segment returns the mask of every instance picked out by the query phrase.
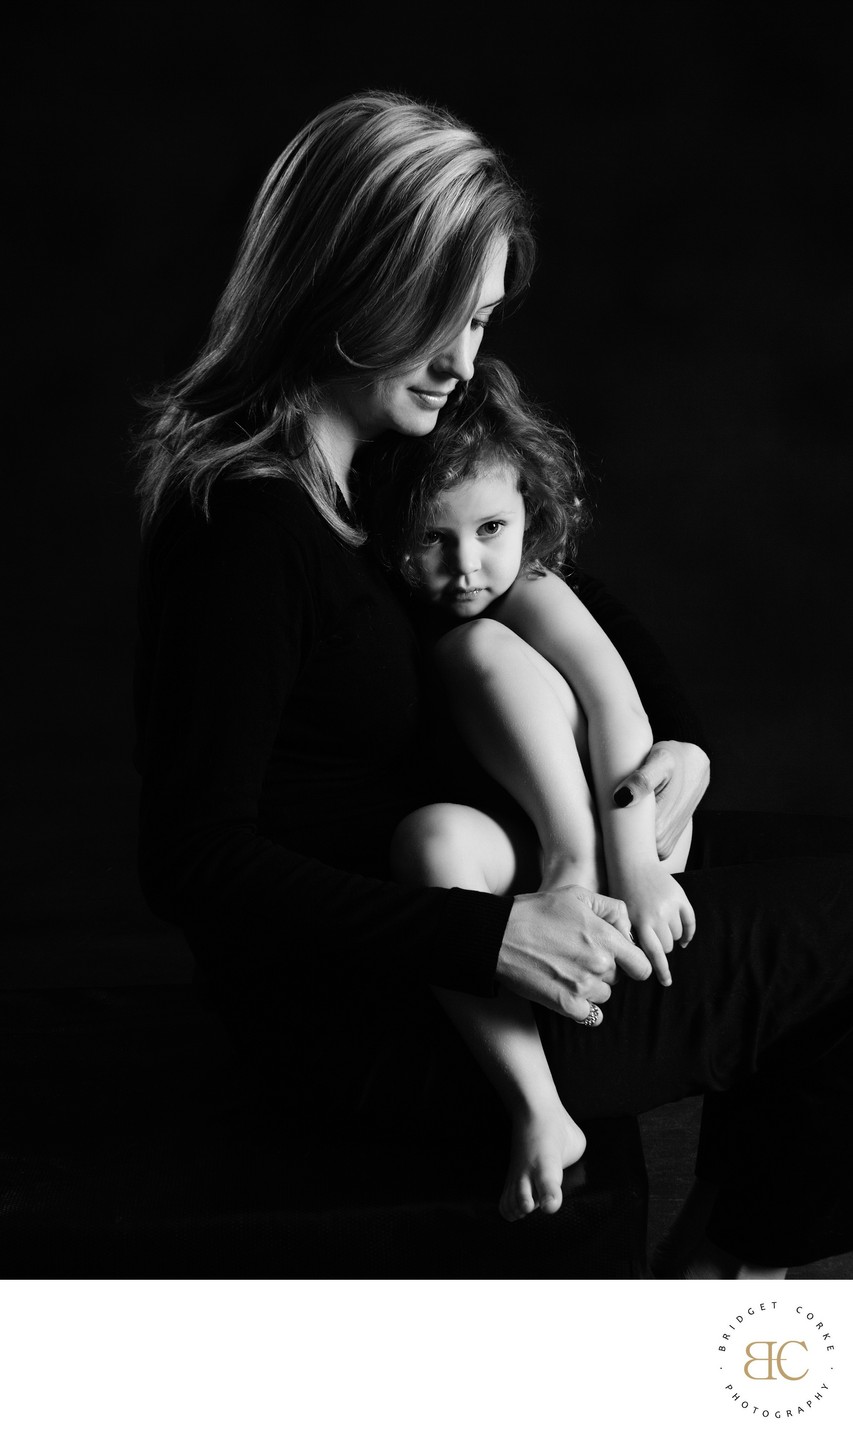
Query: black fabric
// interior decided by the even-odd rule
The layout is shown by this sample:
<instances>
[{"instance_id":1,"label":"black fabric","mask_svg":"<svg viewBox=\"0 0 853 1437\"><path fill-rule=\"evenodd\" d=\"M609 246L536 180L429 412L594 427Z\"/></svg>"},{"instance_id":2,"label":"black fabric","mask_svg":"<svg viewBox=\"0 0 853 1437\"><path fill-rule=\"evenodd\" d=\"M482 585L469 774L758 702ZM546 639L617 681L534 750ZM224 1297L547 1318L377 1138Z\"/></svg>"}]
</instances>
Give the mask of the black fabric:
<instances>
[{"instance_id":1,"label":"black fabric","mask_svg":"<svg viewBox=\"0 0 853 1437\"><path fill-rule=\"evenodd\" d=\"M685 1096L706 1093L696 1172L722 1188L707 1231L723 1248L757 1264L798 1266L853 1247L853 1173L849 1114L853 1108L853 873L851 827L847 822L780 815L699 815L690 860L705 863L680 879L697 913L697 934L688 949L671 955L672 988L622 981L605 1008L603 1026L588 1033L545 1013L538 1014L544 1045L566 1104L575 1114L638 1113ZM812 848L828 850L819 858L781 858ZM733 856L736 866L713 867Z\"/></svg>"},{"instance_id":2,"label":"black fabric","mask_svg":"<svg viewBox=\"0 0 853 1437\"><path fill-rule=\"evenodd\" d=\"M709 753L709 743L699 718L685 695L677 678L661 648L628 610L613 597L595 577L581 570L574 569L566 573L567 582L588 609L625 660L640 694L656 740L670 739L694 743Z\"/></svg>"},{"instance_id":3,"label":"black fabric","mask_svg":"<svg viewBox=\"0 0 853 1437\"><path fill-rule=\"evenodd\" d=\"M493 993L494 971L510 900L466 892L407 889L386 879L390 839L397 821L426 797L419 657L412 625L368 553L341 543L295 484L236 481L215 486L209 522L183 502L176 505L143 545L140 588L140 633L136 669L137 763L142 775L140 869L144 891L155 913L187 929L200 961L218 971L279 967L296 1000L325 1003L342 985L378 986L424 980L477 993Z\"/></svg>"},{"instance_id":4,"label":"black fabric","mask_svg":"<svg viewBox=\"0 0 853 1437\"><path fill-rule=\"evenodd\" d=\"M283 1125L279 1109L236 1058L219 1019L185 986L0 992L0 1031L5 1079L0 1090L0 1270L5 1278L96 1279L443 1278L637 1278L645 1275L646 1175L635 1121L607 1120L592 1131L589 1155L567 1175L567 1201L557 1216L510 1226L496 1212L504 1149L482 1132L467 1132L464 1144L425 1141L422 1133L341 1139L322 1125L309 1137Z\"/></svg>"}]
</instances>

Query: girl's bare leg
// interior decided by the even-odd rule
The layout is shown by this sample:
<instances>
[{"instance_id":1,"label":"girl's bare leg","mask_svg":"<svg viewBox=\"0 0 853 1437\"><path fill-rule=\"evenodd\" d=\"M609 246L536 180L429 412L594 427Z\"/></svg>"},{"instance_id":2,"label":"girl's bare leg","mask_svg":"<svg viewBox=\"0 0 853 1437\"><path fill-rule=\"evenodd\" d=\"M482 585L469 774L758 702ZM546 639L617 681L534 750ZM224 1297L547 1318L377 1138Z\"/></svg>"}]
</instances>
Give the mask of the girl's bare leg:
<instances>
[{"instance_id":1,"label":"girl's bare leg","mask_svg":"<svg viewBox=\"0 0 853 1437\"><path fill-rule=\"evenodd\" d=\"M518 802L532 822L541 849L536 877L519 874L519 852L524 843L485 815L454 805L438 805L407 820L397 846L402 872L412 880L438 886L463 886L498 893L576 885L600 889L600 835L579 748L586 748L585 721L569 685L545 659L503 625L487 619L475 621L449 633L438 647L437 659L455 726L474 757ZM582 1156L586 1139L559 1099L529 1004L508 994L487 1003L443 990L438 997L505 1103L512 1122L511 1154L499 1211L512 1220L536 1208L552 1213L561 1206L563 1170Z\"/></svg>"},{"instance_id":2,"label":"girl's bare leg","mask_svg":"<svg viewBox=\"0 0 853 1437\"><path fill-rule=\"evenodd\" d=\"M437 659L453 720L466 745L483 767L513 796L534 824L542 854L541 890L573 884L604 891L600 835L584 762L586 755L586 722L572 690L553 666L513 632L494 620L480 618L452 631L439 643Z\"/></svg>"},{"instance_id":3,"label":"girl's bare leg","mask_svg":"<svg viewBox=\"0 0 853 1437\"><path fill-rule=\"evenodd\" d=\"M584 767L586 755L585 722L570 687L542 656L499 623L483 618L451 632L440 645L439 662L454 720L467 745L486 770L513 795L532 821L542 846L542 889L574 883L606 892L598 827ZM705 1227L715 1193L698 1180L667 1240L655 1256L655 1276L694 1279L782 1279L786 1270L758 1267L716 1247L706 1236ZM535 1152L538 1141L536 1107L532 1103L529 1117L517 1124L520 1163L510 1163L510 1178L524 1171L525 1153ZM685 867L691 834L688 828L664 866L677 874Z\"/></svg>"},{"instance_id":4,"label":"girl's bare leg","mask_svg":"<svg viewBox=\"0 0 853 1437\"><path fill-rule=\"evenodd\" d=\"M498 1093L510 1117L512 1132L510 1158L498 1209L507 1220L516 1220L538 1208L547 1213L556 1212L562 1203L562 1171L580 1158L585 1148L585 1135L562 1106L546 1059L530 1004L506 992L487 1000L444 989L435 989L435 994ZM411 814L398 828L392 850L394 869L400 879L428 886L461 887L495 893L515 892L517 883L529 888L518 862L524 839L510 836L506 828L484 813L462 805L437 804ZM536 855L530 852L526 862L535 866Z\"/></svg>"}]
</instances>

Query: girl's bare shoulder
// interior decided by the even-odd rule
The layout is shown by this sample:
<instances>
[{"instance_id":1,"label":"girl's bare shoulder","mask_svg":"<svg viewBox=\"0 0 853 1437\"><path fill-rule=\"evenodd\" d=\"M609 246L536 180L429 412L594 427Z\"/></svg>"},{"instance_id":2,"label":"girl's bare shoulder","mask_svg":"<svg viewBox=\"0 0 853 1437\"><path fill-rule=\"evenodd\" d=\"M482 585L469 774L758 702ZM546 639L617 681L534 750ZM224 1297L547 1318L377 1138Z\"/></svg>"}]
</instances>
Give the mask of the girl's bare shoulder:
<instances>
[{"instance_id":1,"label":"girl's bare shoulder","mask_svg":"<svg viewBox=\"0 0 853 1437\"><path fill-rule=\"evenodd\" d=\"M493 607L495 617L507 622L512 620L535 619L553 615L570 616L583 607L581 602L560 576L550 570L539 574L519 574L509 590Z\"/></svg>"}]
</instances>

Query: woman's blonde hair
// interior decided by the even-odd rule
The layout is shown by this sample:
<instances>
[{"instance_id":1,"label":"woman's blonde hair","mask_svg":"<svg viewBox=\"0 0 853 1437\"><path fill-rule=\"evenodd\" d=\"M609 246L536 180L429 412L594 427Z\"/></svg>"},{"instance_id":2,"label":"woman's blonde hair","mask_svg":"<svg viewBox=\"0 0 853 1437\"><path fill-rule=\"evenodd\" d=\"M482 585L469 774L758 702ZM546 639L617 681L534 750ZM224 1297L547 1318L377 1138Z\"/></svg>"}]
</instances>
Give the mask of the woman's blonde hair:
<instances>
[{"instance_id":1,"label":"woman's blonde hair","mask_svg":"<svg viewBox=\"0 0 853 1437\"><path fill-rule=\"evenodd\" d=\"M508 240L507 296L513 298L528 282L535 258L528 204L495 151L449 113L396 94L370 91L338 102L309 122L275 162L254 203L230 278L215 311L206 343L190 369L145 401L150 414L139 447L145 468L138 487L144 524L183 490L207 513L210 487L218 476L289 475L303 485L334 530L352 543L364 536L339 514L333 478L311 440L308 419L323 386L333 381L357 383L412 368L434 355L469 319L495 238Z\"/></svg>"}]
</instances>

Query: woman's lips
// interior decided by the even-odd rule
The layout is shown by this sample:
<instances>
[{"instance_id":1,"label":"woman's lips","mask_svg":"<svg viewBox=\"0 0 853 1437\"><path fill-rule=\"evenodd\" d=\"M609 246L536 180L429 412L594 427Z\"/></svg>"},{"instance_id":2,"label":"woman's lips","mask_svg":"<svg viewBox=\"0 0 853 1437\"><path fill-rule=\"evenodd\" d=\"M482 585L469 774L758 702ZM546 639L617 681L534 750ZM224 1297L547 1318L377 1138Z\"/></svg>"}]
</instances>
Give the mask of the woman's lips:
<instances>
[{"instance_id":1,"label":"woman's lips","mask_svg":"<svg viewBox=\"0 0 853 1437\"><path fill-rule=\"evenodd\" d=\"M423 406L431 410L436 410L441 408L446 403L450 392L439 392L411 389L410 391Z\"/></svg>"}]
</instances>

